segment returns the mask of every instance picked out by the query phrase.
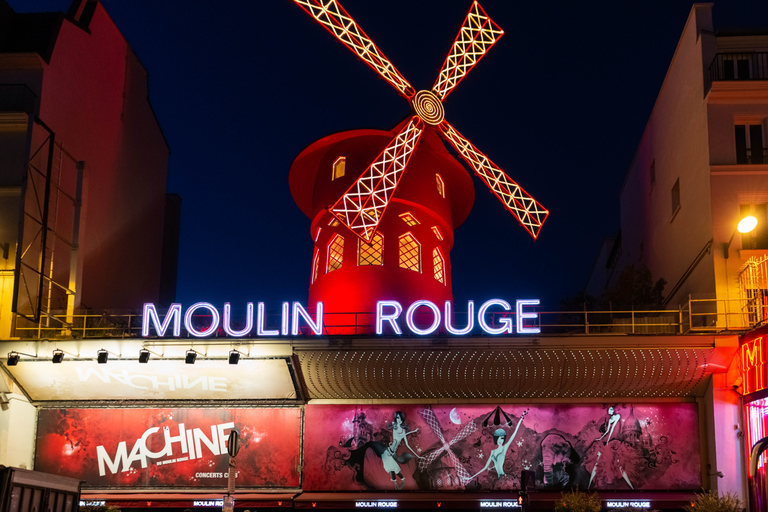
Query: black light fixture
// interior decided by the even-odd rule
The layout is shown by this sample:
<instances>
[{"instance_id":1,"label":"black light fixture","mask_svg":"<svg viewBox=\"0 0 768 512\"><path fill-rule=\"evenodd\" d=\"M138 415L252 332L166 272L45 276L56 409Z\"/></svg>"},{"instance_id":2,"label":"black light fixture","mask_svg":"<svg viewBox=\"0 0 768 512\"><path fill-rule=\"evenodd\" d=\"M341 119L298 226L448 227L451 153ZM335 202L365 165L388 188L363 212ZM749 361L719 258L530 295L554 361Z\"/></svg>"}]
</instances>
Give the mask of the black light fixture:
<instances>
[{"instance_id":1,"label":"black light fixture","mask_svg":"<svg viewBox=\"0 0 768 512\"><path fill-rule=\"evenodd\" d=\"M148 363L148 362L150 358L150 351L146 349L142 348L139 352L139 357L138 359L139 363Z\"/></svg>"},{"instance_id":2,"label":"black light fixture","mask_svg":"<svg viewBox=\"0 0 768 512\"><path fill-rule=\"evenodd\" d=\"M6 364L9 366L13 366L17 365L20 359L20 354L14 352L10 352L8 355Z\"/></svg>"},{"instance_id":3,"label":"black light fixture","mask_svg":"<svg viewBox=\"0 0 768 512\"><path fill-rule=\"evenodd\" d=\"M186 352L185 361L186 364L194 364L197 356L197 352L191 349Z\"/></svg>"},{"instance_id":4,"label":"black light fixture","mask_svg":"<svg viewBox=\"0 0 768 512\"><path fill-rule=\"evenodd\" d=\"M97 353L97 362L100 364L106 364L108 360L109 355L108 351L104 349L100 349Z\"/></svg>"},{"instance_id":5,"label":"black light fixture","mask_svg":"<svg viewBox=\"0 0 768 512\"><path fill-rule=\"evenodd\" d=\"M229 354L229 364L238 364L240 357L240 352L236 350L232 350Z\"/></svg>"},{"instance_id":6,"label":"black light fixture","mask_svg":"<svg viewBox=\"0 0 768 512\"><path fill-rule=\"evenodd\" d=\"M61 349L57 349L53 351L52 361L53 363L58 364L62 362L64 357L64 353Z\"/></svg>"}]
</instances>

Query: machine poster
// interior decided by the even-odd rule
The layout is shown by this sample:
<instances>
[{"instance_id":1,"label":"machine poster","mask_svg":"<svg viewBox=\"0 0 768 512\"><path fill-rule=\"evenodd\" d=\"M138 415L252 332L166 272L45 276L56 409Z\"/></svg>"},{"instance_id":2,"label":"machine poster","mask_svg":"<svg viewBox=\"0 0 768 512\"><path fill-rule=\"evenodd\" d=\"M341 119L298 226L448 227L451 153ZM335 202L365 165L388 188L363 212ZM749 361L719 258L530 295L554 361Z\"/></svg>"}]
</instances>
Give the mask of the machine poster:
<instances>
[{"instance_id":1,"label":"machine poster","mask_svg":"<svg viewBox=\"0 0 768 512\"><path fill-rule=\"evenodd\" d=\"M226 488L229 460L226 443L230 432L235 428L240 431L241 447L237 457L236 485L244 487L299 487L300 412L299 408L194 409L43 409L39 412L35 470L81 478L91 487L151 487Z\"/></svg>"}]
</instances>

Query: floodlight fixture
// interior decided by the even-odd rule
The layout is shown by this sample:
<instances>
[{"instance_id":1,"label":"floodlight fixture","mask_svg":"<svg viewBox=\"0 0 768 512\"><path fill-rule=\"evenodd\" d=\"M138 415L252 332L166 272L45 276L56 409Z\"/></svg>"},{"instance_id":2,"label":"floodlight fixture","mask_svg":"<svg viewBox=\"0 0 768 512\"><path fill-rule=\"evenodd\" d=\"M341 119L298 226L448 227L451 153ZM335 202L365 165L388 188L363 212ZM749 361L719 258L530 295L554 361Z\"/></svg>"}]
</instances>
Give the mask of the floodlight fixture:
<instances>
[{"instance_id":1,"label":"floodlight fixture","mask_svg":"<svg viewBox=\"0 0 768 512\"><path fill-rule=\"evenodd\" d=\"M30 354L23 353L12 351L8 353L6 364L8 366L16 366L20 360L20 356L24 355L31 358L36 358L39 356Z\"/></svg>"},{"instance_id":2,"label":"floodlight fixture","mask_svg":"<svg viewBox=\"0 0 768 512\"><path fill-rule=\"evenodd\" d=\"M64 358L64 353L61 349L57 349L53 351L52 360L53 363L58 364L62 362Z\"/></svg>"},{"instance_id":3,"label":"floodlight fixture","mask_svg":"<svg viewBox=\"0 0 768 512\"><path fill-rule=\"evenodd\" d=\"M197 352L192 349L191 349L186 352L185 361L186 364L195 364L196 359L197 355Z\"/></svg>"},{"instance_id":4,"label":"floodlight fixture","mask_svg":"<svg viewBox=\"0 0 768 512\"><path fill-rule=\"evenodd\" d=\"M229 364L238 364L240 357L240 352L236 350L232 350L229 354Z\"/></svg>"},{"instance_id":5,"label":"floodlight fixture","mask_svg":"<svg viewBox=\"0 0 768 512\"><path fill-rule=\"evenodd\" d=\"M138 359L139 363L148 363L148 362L150 358L150 351L146 349L142 348L139 352L139 357Z\"/></svg>"},{"instance_id":6,"label":"floodlight fixture","mask_svg":"<svg viewBox=\"0 0 768 512\"><path fill-rule=\"evenodd\" d=\"M100 364L106 364L108 361L109 356L109 352L108 351L104 349L100 349L97 353L97 362Z\"/></svg>"}]
</instances>

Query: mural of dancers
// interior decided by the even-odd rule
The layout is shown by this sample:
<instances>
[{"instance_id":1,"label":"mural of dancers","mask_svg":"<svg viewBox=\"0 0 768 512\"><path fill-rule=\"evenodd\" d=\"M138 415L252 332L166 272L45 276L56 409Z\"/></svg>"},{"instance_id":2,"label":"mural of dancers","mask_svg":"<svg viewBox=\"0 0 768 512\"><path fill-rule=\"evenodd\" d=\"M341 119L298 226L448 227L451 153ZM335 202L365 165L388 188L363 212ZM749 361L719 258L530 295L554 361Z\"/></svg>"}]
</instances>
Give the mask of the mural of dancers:
<instances>
[{"instance_id":1,"label":"mural of dancers","mask_svg":"<svg viewBox=\"0 0 768 512\"><path fill-rule=\"evenodd\" d=\"M582 490L698 490L701 486L697 404L683 403L653 404L544 404L527 408L514 405L490 407L480 404L462 405L381 404L353 405L306 405L304 415L304 489L310 491L355 491L388 490L458 491L513 490L519 488L521 471L534 471L537 488L543 491Z\"/></svg>"},{"instance_id":2,"label":"mural of dancers","mask_svg":"<svg viewBox=\"0 0 768 512\"><path fill-rule=\"evenodd\" d=\"M405 422L405 414L401 411L394 412L394 421L388 426L388 430L392 430L392 438L389 445L379 450L375 450L380 457L384 468L389 474L396 490L401 490L405 485L405 480L399 464L405 464L414 456L422 460L423 457L414 452L408 443L407 435L416 433L419 428L409 431ZM410 453L407 452L398 456L397 451L401 443L404 443Z\"/></svg>"},{"instance_id":3,"label":"mural of dancers","mask_svg":"<svg viewBox=\"0 0 768 512\"><path fill-rule=\"evenodd\" d=\"M627 472L626 466L624 461L627 459L636 459L636 454L629 450L624 445L625 437L622 435L622 439L614 438L612 444L610 444L613 433L620 421L621 415L616 410L614 406L608 407L606 416L599 429L602 435L595 440L600 446L596 453L596 458L591 473L588 488L591 488L599 467L602 469L606 464L610 469L608 470L617 474L634 490L632 482ZM637 430L641 431L640 427L632 412L625 425L630 427L637 423ZM607 460L604 459L601 466L600 459L603 455L604 450L611 459ZM625 429L622 429L622 434L624 434Z\"/></svg>"},{"instance_id":4,"label":"mural of dancers","mask_svg":"<svg viewBox=\"0 0 768 512\"><path fill-rule=\"evenodd\" d=\"M498 477L505 477L504 464L509 447L515 438L524 418L528 412L526 409L521 415L513 433L507 441L507 431L503 428L499 428L494 431L493 436L493 440L495 447L488 456L485 466L478 472L470 477L470 480L475 478L482 473L488 470L492 463ZM511 426L511 420L506 422L507 427Z\"/></svg>"}]
</instances>

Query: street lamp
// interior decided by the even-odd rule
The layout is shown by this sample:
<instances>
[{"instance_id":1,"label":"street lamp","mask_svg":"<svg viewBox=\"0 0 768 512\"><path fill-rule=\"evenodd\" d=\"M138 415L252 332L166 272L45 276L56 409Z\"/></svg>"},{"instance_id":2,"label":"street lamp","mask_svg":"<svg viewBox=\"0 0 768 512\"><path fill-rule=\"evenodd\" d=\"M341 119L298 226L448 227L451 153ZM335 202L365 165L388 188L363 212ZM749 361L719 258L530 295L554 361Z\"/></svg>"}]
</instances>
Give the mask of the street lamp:
<instances>
[{"instance_id":1,"label":"street lamp","mask_svg":"<svg viewBox=\"0 0 768 512\"><path fill-rule=\"evenodd\" d=\"M734 231L729 240L724 246L724 258L727 259L729 258L729 248L737 231L743 234L748 233L754 230L757 225L758 221L756 217L750 215L741 219L738 224L737 229Z\"/></svg>"}]
</instances>

